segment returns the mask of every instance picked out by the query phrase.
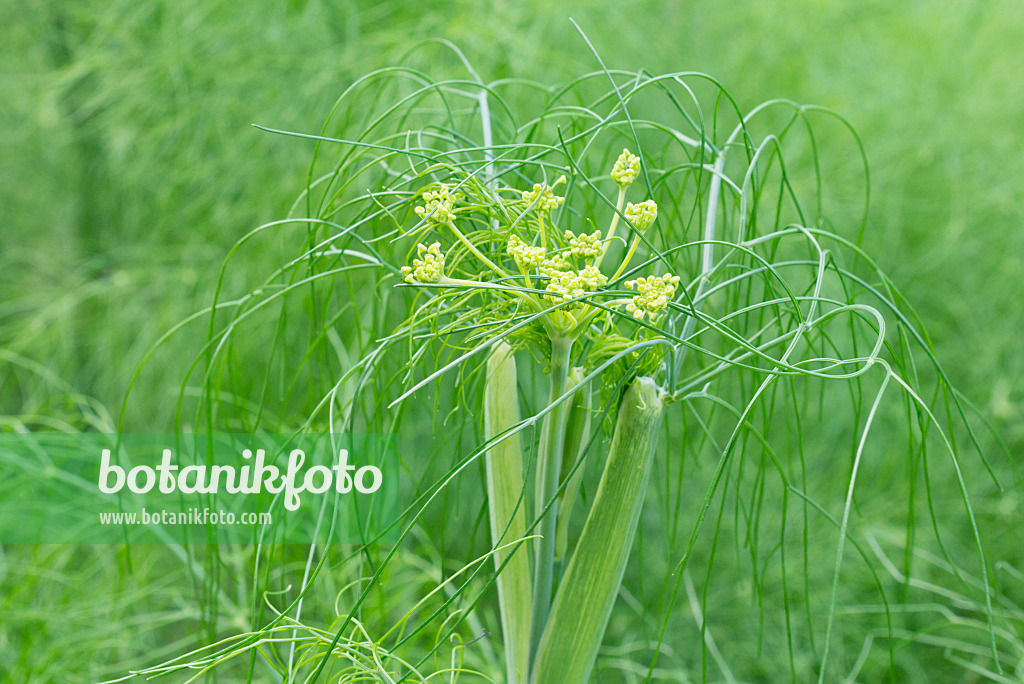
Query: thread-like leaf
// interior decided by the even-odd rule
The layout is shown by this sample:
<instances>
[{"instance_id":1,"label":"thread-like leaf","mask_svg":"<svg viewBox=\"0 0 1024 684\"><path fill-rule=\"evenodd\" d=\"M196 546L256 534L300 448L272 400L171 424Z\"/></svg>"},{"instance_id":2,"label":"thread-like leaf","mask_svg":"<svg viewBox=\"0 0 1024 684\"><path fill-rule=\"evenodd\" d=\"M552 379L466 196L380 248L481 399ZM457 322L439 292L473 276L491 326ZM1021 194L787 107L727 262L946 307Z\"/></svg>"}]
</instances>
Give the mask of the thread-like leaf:
<instances>
[{"instance_id":1,"label":"thread-like leaf","mask_svg":"<svg viewBox=\"0 0 1024 684\"><path fill-rule=\"evenodd\" d=\"M538 649L531 682L535 684L582 684L588 680L606 629L631 549L649 480L652 460L664 409L661 391L650 378L639 378L631 384L622 399L610 453L589 515L560 585Z\"/></svg>"},{"instance_id":2,"label":"thread-like leaf","mask_svg":"<svg viewBox=\"0 0 1024 684\"><path fill-rule=\"evenodd\" d=\"M528 555L524 544L494 555L495 567L501 569L497 581L508 682L514 684L526 681L528 677L532 604L532 579ZM507 437L488 451L485 457L490 526L492 543L496 546L523 538L526 534L523 464L520 436L516 433ZM520 421L518 404L516 363L510 347L502 341L494 347L488 362L484 409L485 436L489 440L508 430Z\"/></svg>"}]
</instances>

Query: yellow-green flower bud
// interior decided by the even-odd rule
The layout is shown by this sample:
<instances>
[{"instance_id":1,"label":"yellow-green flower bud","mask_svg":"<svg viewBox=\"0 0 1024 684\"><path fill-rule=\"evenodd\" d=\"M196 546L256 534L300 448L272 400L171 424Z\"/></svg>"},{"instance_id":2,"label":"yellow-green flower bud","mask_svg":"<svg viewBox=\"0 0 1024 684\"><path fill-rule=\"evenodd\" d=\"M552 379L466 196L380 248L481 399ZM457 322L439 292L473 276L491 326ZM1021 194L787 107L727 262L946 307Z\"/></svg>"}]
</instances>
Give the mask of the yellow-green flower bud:
<instances>
[{"instance_id":1,"label":"yellow-green flower bud","mask_svg":"<svg viewBox=\"0 0 1024 684\"><path fill-rule=\"evenodd\" d=\"M552 277L556 277L567 271L571 271L572 266L563 256L556 255L549 258L545 258L540 265L539 270L542 275Z\"/></svg>"},{"instance_id":2,"label":"yellow-green flower bud","mask_svg":"<svg viewBox=\"0 0 1024 684\"><path fill-rule=\"evenodd\" d=\"M436 283L442 279L445 261L445 257L440 250L440 242L435 242L429 248L419 243L416 250L420 258L414 258L412 267L405 266L401 269L405 277L405 282L425 284Z\"/></svg>"},{"instance_id":3,"label":"yellow-green flower bud","mask_svg":"<svg viewBox=\"0 0 1024 684\"><path fill-rule=\"evenodd\" d=\"M551 186L541 183L535 184L532 190L522 192L522 200L529 205L534 205L537 213L542 214L550 213L564 202L564 197L555 196L552 188L566 181L564 174Z\"/></svg>"},{"instance_id":4,"label":"yellow-green flower bud","mask_svg":"<svg viewBox=\"0 0 1024 684\"><path fill-rule=\"evenodd\" d=\"M440 184L437 190L423 193L424 206L417 206L414 210L419 217L435 224L447 224L454 220L453 206L457 198L450 194L449 186L445 184Z\"/></svg>"},{"instance_id":5,"label":"yellow-green flower bud","mask_svg":"<svg viewBox=\"0 0 1024 684\"><path fill-rule=\"evenodd\" d=\"M569 241L570 253L576 256L589 260L598 257L602 252L601 235L601 231L599 230L590 235L585 234L575 235L570 231L566 229L565 234L565 238Z\"/></svg>"},{"instance_id":6,"label":"yellow-green flower bud","mask_svg":"<svg viewBox=\"0 0 1024 684\"><path fill-rule=\"evenodd\" d=\"M618 158L613 167L611 174L612 179L621 187L625 188L634 182L640 171L640 158L630 153L629 149L624 149L622 153Z\"/></svg>"},{"instance_id":7,"label":"yellow-green flower bud","mask_svg":"<svg viewBox=\"0 0 1024 684\"><path fill-rule=\"evenodd\" d=\"M584 288L590 291L593 291L605 285L608 279L596 266L590 265L580 271L578 277L579 281Z\"/></svg>"},{"instance_id":8,"label":"yellow-green flower bud","mask_svg":"<svg viewBox=\"0 0 1024 684\"><path fill-rule=\"evenodd\" d=\"M507 253L514 259L516 263L524 272L538 267L544 262L546 253L545 247L539 246L532 246L527 244L516 235L512 234L509 238L507 246Z\"/></svg>"},{"instance_id":9,"label":"yellow-green flower bud","mask_svg":"<svg viewBox=\"0 0 1024 684\"><path fill-rule=\"evenodd\" d=\"M656 220L658 213L658 208L656 203L652 199L638 204L628 203L624 211L625 216L636 228L642 232L646 231Z\"/></svg>"},{"instance_id":10,"label":"yellow-green flower bud","mask_svg":"<svg viewBox=\"0 0 1024 684\"><path fill-rule=\"evenodd\" d=\"M595 266L587 266L578 273L573 271L563 271L553 272L546 289L551 295L544 295L550 300L556 302L560 300L567 301L595 291L600 287L607 283L607 278Z\"/></svg>"},{"instance_id":11,"label":"yellow-green flower bud","mask_svg":"<svg viewBox=\"0 0 1024 684\"><path fill-rule=\"evenodd\" d=\"M657 318L666 307L676 291L680 278L670 274L666 274L660 277L653 275L624 283L627 289L635 289L639 292L626 307L627 312L631 313L636 319L641 320L646 314L651 321Z\"/></svg>"},{"instance_id":12,"label":"yellow-green flower bud","mask_svg":"<svg viewBox=\"0 0 1024 684\"><path fill-rule=\"evenodd\" d=\"M572 272L563 272L551 278L545 289L552 294L545 297L554 302L561 300L568 301L577 295L576 274ZM579 291L578 294L581 295L585 292Z\"/></svg>"}]
</instances>

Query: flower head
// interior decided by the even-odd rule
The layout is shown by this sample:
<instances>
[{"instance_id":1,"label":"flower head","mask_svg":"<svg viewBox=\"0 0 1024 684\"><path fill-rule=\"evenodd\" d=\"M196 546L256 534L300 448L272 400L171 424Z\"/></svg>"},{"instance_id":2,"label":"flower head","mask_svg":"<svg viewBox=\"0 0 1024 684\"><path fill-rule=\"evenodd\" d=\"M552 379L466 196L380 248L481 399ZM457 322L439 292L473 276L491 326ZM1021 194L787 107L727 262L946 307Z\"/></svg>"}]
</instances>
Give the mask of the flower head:
<instances>
[{"instance_id":1,"label":"flower head","mask_svg":"<svg viewBox=\"0 0 1024 684\"><path fill-rule=\"evenodd\" d=\"M578 280L588 291L594 291L600 287L604 286L608 280L606 276L595 266L590 265L579 271Z\"/></svg>"},{"instance_id":2,"label":"flower head","mask_svg":"<svg viewBox=\"0 0 1024 684\"><path fill-rule=\"evenodd\" d=\"M572 265L565 258L560 255L555 255L551 257L543 259L539 267L541 275L552 277L556 277L560 276L565 272L572 271Z\"/></svg>"},{"instance_id":3,"label":"flower head","mask_svg":"<svg viewBox=\"0 0 1024 684\"><path fill-rule=\"evenodd\" d=\"M601 234L600 229L589 235L585 234L575 235L570 231L566 229L565 234L565 238L569 241L570 253L576 256L589 260L597 257L602 253Z\"/></svg>"},{"instance_id":4,"label":"flower head","mask_svg":"<svg viewBox=\"0 0 1024 684\"><path fill-rule=\"evenodd\" d=\"M640 158L630 153L629 149L624 149L622 153L615 162L611 175L612 179L621 187L624 188L632 184L638 175L640 170Z\"/></svg>"},{"instance_id":5,"label":"flower head","mask_svg":"<svg viewBox=\"0 0 1024 684\"><path fill-rule=\"evenodd\" d=\"M544 247L528 245L516 235L512 234L509 238L507 246L507 252L514 260L521 270L526 271L536 268L542 264L545 259L546 251Z\"/></svg>"},{"instance_id":6,"label":"flower head","mask_svg":"<svg viewBox=\"0 0 1024 684\"><path fill-rule=\"evenodd\" d=\"M660 277L653 275L624 283L628 290L636 289L638 293L627 306L626 310L640 321L646 314L651 321L655 320L667 306L669 302L675 294L680 278L670 274L666 274Z\"/></svg>"},{"instance_id":7,"label":"flower head","mask_svg":"<svg viewBox=\"0 0 1024 684\"><path fill-rule=\"evenodd\" d=\"M544 296L552 302L567 301L595 291L607 283L607 278L596 267L591 265L578 272L572 270L554 271L549 271L550 279L546 287L547 292L552 293Z\"/></svg>"},{"instance_id":8,"label":"flower head","mask_svg":"<svg viewBox=\"0 0 1024 684\"><path fill-rule=\"evenodd\" d=\"M457 200L456 196L452 195L448 185L439 183L438 190L423 192L424 206L415 206L415 212L421 219L425 219L434 224L446 224L454 220L453 206Z\"/></svg>"},{"instance_id":9,"label":"flower head","mask_svg":"<svg viewBox=\"0 0 1024 684\"><path fill-rule=\"evenodd\" d=\"M522 200L529 205L535 204L536 211L542 214L551 212L564 202L564 197L554 196L553 188L566 180L564 174L555 183L550 186L544 183L534 184L532 190L522 192Z\"/></svg>"},{"instance_id":10,"label":"flower head","mask_svg":"<svg viewBox=\"0 0 1024 684\"><path fill-rule=\"evenodd\" d=\"M624 211L625 216L636 228L642 232L646 231L656 220L658 213L658 208L656 203L652 199L638 204L628 203Z\"/></svg>"},{"instance_id":11,"label":"flower head","mask_svg":"<svg viewBox=\"0 0 1024 684\"><path fill-rule=\"evenodd\" d=\"M440 242L434 242L429 248L422 244L418 244L417 249L418 257L413 260L412 267L405 266L401 269L406 278L404 282L426 284L439 282L443 276L445 256L440 252Z\"/></svg>"}]
</instances>

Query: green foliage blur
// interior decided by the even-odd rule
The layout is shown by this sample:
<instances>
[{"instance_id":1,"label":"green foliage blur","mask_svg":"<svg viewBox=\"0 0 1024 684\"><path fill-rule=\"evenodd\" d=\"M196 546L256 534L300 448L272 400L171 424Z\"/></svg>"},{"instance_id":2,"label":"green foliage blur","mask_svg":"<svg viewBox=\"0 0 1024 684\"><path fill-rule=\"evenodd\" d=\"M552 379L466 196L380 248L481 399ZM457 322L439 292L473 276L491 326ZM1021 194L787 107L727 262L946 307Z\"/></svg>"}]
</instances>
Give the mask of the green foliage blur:
<instances>
[{"instance_id":1,"label":"green foliage blur","mask_svg":"<svg viewBox=\"0 0 1024 684\"><path fill-rule=\"evenodd\" d=\"M956 384L993 416L1018 447L1024 434L1023 356L1016 336L1023 327L1024 243L1024 203L1020 202L1024 160L1020 152L1024 14L1013 1L934 3L848 3L805 0L783 6L749 1L734 3L546 2L336 2L227 3L208 0L172 2L56 2L13 0L0 7L3 98L0 107L0 348L44 364L76 392L115 407L144 351L173 324L208 302L212 277L233 242L259 223L281 217L301 189L312 146L258 131L250 123L315 133L338 93L367 70L397 64L426 40L448 40L462 49L485 81L514 77L556 83L599 67L568 19L577 20L611 69L702 70L720 80L746 109L772 96L825 105L848 117L866 143L872 174L872 204L865 245L919 310ZM168 426L180 347L163 350L156 365L167 373L148 376L130 408L135 430ZM0 407L11 415L58 410L53 393L8 367Z\"/></svg>"}]
</instances>

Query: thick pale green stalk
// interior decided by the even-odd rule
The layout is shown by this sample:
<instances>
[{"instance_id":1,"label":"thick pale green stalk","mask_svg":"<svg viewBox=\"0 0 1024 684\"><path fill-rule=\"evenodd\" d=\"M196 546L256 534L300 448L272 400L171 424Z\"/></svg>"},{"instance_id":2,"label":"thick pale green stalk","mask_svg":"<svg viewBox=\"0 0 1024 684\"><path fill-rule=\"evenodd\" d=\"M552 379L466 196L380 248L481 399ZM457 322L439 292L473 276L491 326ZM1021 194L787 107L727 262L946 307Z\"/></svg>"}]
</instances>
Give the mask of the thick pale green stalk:
<instances>
[{"instance_id":1,"label":"thick pale green stalk","mask_svg":"<svg viewBox=\"0 0 1024 684\"><path fill-rule=\"evenodd\" d=\"M522 546L498 552L493 557L497 569L511 555L497 579L497 586L508 680L509 684L520 684L528 681L531 641L532 580L528 553ZM486 453L485 458L491 536L493 545L506 544L526 536L526 523L522 451L519 433L506 438ZM504 432L519 422L516 363L510 347L502 341L494 348L488 361L484 408L485 437L489 440Z\"/></svg>"},{"instance_id":2,"label":"thick pale green stalk","mask_svg":"<svg viewBox=\"0 0 1024 684\"><path fill-rule=\"evenodd\" d=\"M616 210L605 238L604 237L602 252L597 258L594 265L599 268L605 255L612 244L612 240L615 234L620 221L620 216L624 207L626 192L626 188L620 185L616 205Z\"/></svg>"},{"instance_id":3,"label":"thick pale green stalk","mask_svg":"<svg viewBox=\"0 0 1024 684\"><path fill-rule=\"evenodd\" d=\"M635 535L648 483L664 407L660 390L650 378L640 378L629 387L622 400L608 460L589 515L561 583L535 656L531 684L586 684L593 668L620 585Z\"/></svg>"},{"instance_id":4,"label":"thick pale green stalk","mask_svg":"<svg viewBox=\"0 0 1024 684\"><path fill-rule=\"evenodd\" d=\"M586 442L589 437L592 406L590 384L577 391L573 398L566 424L565 442L561 472L568 477L560 498L556 534L555 561L561 562L567 552L568 544L568 532L572 509L582 480L583 467L578 468L572 475L568 476L578 460L582 457ZM584 376L582 368L573 368L569 374L568 385L574 386L580 383Z\"/></svg>"},{"instance_id":5,"label":"thick pale green stalk","mask_svg":"<svg viewBox=\"0 0 1024 684\"><path fill-rule=\"evenodd\" d=\"M569 402L563 400L547 414L542 431L537 470L536 491L536 506L541 537L538 541L535 561L532 630L532 642L536 647L548 617L552 597L554 562L558 506L556 501L544 514L543 509L554 497L558 489L565 435L565 426ZM552 338L551 343L551 381L549 405L560 399L566 390L572 341L564 338Z\"/></svg>"}]
</instances>

